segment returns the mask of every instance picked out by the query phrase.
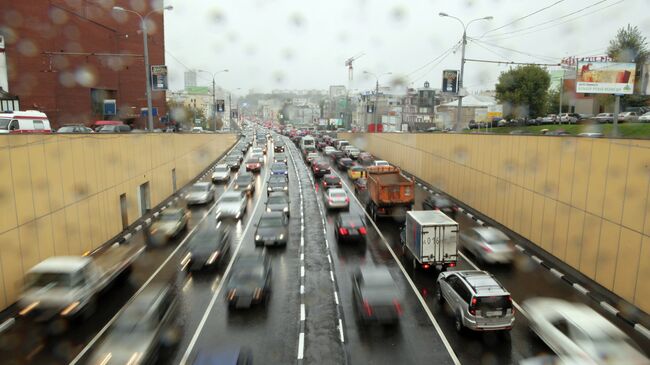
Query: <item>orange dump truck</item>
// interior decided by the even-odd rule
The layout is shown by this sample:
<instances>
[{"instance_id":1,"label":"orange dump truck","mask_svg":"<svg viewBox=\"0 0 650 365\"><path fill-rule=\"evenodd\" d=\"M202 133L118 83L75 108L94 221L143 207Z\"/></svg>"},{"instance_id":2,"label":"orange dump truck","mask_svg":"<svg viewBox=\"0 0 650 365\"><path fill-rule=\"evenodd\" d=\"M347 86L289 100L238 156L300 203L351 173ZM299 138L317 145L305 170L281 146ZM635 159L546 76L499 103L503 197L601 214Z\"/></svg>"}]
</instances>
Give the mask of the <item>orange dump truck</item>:
<instances>
[{"instance_id":1,"label":"orange dump truck","mask_svg":"<svg viewBox=\"0 0 650 365\"><path fill-rule=\"evenodd\" d=\"M392 217L398 220L404 220L407 211L411 209L414 203L414 179L404 176L398 167L390 166L371 166L366 169L367 173L367 184L368 198L366 202L366 210L376 222L377 218L386 217Z\"/></svg>"}]
</instances>

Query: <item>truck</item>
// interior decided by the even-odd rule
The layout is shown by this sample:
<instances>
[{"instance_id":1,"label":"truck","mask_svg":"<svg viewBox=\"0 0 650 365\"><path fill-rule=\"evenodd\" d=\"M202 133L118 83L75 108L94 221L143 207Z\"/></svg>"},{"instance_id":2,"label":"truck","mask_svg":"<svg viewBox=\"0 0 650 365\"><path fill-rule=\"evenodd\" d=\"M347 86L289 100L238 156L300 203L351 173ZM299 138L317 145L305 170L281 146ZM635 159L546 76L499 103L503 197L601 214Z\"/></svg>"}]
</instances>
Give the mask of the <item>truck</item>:
<instances>
[{"instance_id":1,"label":"truck","mask_svg":"<svg viewBox=\"0 0 650 365\"><path fill-rule=\"evenodd\" d=\"M450 267L455 267L457 263L458 253L458 239L459 226L457 222L450 218L441 211L437 210L431 211L408 211L406 215L406 220L405 225L400 233L400 240L402 244L403 252L408 260L409 256L414 269L421 268L426 270L434 267L439 270L444 271Z\"/></svg>"},{"instance_id":2,"label":"truck","mask_svg":"<svg viewBox=\"0 0 650 365\"><path fill-rule=\"evenodd\" d=\"M25 278L25 287L18 301L19 313L20 317L29 318L39 322L61 319L65 320L80 317L87 318L95 312L99 294L109 287L119 277L124 277L129 274L132 265L144 248L126 244L120 245L116 243L96 255L90 256L53 256L42 261L28 271Z\"/></svg>"},{"instance_id":3,"label":"truck","mask_svg":"<svg viewBox=\"0 0 650 365\"><path fill-rule=\"evenodd\" d=\"M407 211L411 209L414 203L415 183L414 179L409 178L402 174L400 168L393 166L370 166L366 169L367 175L367 189L368 195L365 204L366 210L373 220L377 221L377 219L384 217L391 217L398 221L403 222Z\"/></svg>"}]
</instances>

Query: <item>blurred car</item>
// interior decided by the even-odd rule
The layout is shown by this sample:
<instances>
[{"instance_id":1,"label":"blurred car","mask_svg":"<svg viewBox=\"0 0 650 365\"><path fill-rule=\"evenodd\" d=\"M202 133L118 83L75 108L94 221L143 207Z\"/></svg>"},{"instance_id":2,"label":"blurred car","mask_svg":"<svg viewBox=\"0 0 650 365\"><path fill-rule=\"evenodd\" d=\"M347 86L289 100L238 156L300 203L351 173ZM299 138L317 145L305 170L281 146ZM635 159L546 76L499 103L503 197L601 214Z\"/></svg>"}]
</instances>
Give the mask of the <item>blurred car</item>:
<instances>
[{"instance_id":1,"label":"blurred car","mask_svg":"<svg viewBox=\"0 0 650 365\"><path fill-rule=\"evenodd\" d=\"M58 134L65 133L95 133L92 129L88 127L83 124L66 124L56 130L56 133L60 133Z\"/></svg>"},{"instance_id":2,"label":"blurred car","mask_svg":"<svg viewBox=\"0 0 650 365\"><path fill-rule=\"evenodd\" d=\"M462 271L451 271L441 272L437 278L436 297L440 304L447 302L451 310L449 311L454 317L454 326L457 332L462 332L466 329L477 331L510 331L515 319L512 300L509 292L488 272L477 270L464 270Z\"/></svg>"},{"instance_id":3,"label":"blurred car","mask_svg":"<svg viewBox=\"0 0 650 365\"><path fill-rule=\"evenodd\" d=\"M246 154L249 148L249 144L245 142L243 143L241 143L238 148L242 154Z\"/></svg>"},{"instance_id":4,"label":"blurred car","mask_svg":"<svg viewBox=\"0 0 650 365\"><path fill-rule=\"evenodd\" d=\"M612 123L613 121L613 117L614 117L612 113L599 113L592 119L598 123Z\"/></svg>"},{"instance_id":5,"label":"blurred car","mask_svg":"<svg viewBox=\"0 0 650 365\"><path fill-rule=\"evenodd\" d=\"M273 245L286 245L288 238L288 230L289 218L282 212L264 212L260 218L256 226L257 228L255 234L255 246L266 245L266 246Z\"/></svg>"},{"instance_id":6,"label":"blurred car","mask_svg":"<svg viewBox=\"0 0 650 365\"><path fill-rule=\"evenodd\" d=\"M369 166L370 165L374 162L374 158L373 157L370 153L366 152L361 152L358 157L357 160L359 163L365 166Z\"/></svg>"},{"instance_id":7,"label":"blurred car","mask_svg":"<svg viewBox=\"0 0 650 365\"><path fill-rule=\"evenodd\" d=\"M237 347L239 348L230 349L216 350L212 349L208 350L204 349L199 350L192 364L193 365L253 365L253 357L251 349L247 347Z\"/></svg>"},{"instance_id":8,"label":"blurred car","mask_svg":"<svg viewBox=\"0 0 650 365\"><path fill-rule=\"evenodd\" d=\"M448 198L441 196L433 195L429 195L422 203L422 210L439 210L446 214L449 218L456 219L458 209Z\"/></svg>"},{"instance_id":9,"label":"blurred car","mask_svg":"<svg viewBox=\"0 0 650 365\"><path fill-rule=\"evenodd\" d=\"M349 213L342 213L338 215L335 224L335 234L338 242L351 241L365 241L367 233L367 227L362 217L358 215Z\"/></svg>"},{"instance_id":10,"label":"blurred car","mask_svg":"<svg viewBox=\"0 0 650 365\"><path fill-rule=\"evenodd\" d=\"M618 114L618 121L621 122L637 122L639 118L639 117L636 112L631 111L633 112L622 112Z\"/></svg>"},{"instance_id":11,"label":"blurred car","mask_svg":"<svg viewBox=\"0 0 650 365\"><path fill-rule=\"evenodd\" d=\"M284 142L280 141L279 141L275 143L274 144L274 152L277 153L284 153L285 151L285 146Z\"/></svg>"},{"instance_id":12,"label":"blurred car","mask_svg":"<svg viewBox=\"0 0 650 365\"><path fill-rule=\"evenodd\" d=\"M271 165L270 170L272 175L281 175L288 176L289 173L287 164L282 162L276 162Z\"/></svg>"},{"instance_id":13,"label":"blurred car","mask_svg":"<svg viewBox=\"0 0 650 365\"><path fill-rule=\"evenodd\" d=\"M400 301L400 297L399 293L387 267L381 266L376 267L360 267L352 274L353 300L356 312L360 320L365 324L373 322L385 324L397 324L403 312Z\"/></svg>"},{"instance_id":14,"label":"blurred car","mask_svg":"<svg viewBox=\"0 0 650 365\"><path fill-rule=\"evenodd\" d=\"M271 292L271 267L269 257L265 254L253 254L241 254L233 264L231 274L226 285L227 291L226 299L230 308L248 308L255 304L261 304L266 305Z\"/></svg>"},{"instance_id":15,"label":"blurred car","mask_svg":"<svg viewBox=\"0 0 650 365\"><path fill-rule=\"evenodd\" d=\"M205 269L211 269L216 267L221 264L230 250L230 229L224 224L218 223L216 229L207 229L201 230L192 237L188 245L188 252L183 261L186 261L182 264L190 271L197 271Z\"/></svg>"},{"instance_id":16,"label":"blurred car","mask_svg":"<svg viewBox=\"0 0 650 365\"><path fill-rule=\"evenodd\" d=\"M496 228L490 227L475 227L468 230L461 231L459 235L461 246L466 249L482 262L491 264L498 263L506 264L511 263L514 257L514 245L508 236Z\"/></svg>"},{"instance_id":17,"label":"blurred car","mask_svg":"<svg viewBox=\"0 0 650 365\"><path fill-rule=\"evenodd\" d=\"M280 212L284 213L288 217L290 217L290 201L287 192L274 192L269 194L266 204L266 212Z\"/></svg>"},{"instance_id":18,"label":"blurred car","mask_svg":"<svg viewBox=\"0 0 650 365\"><path fill-rule=\"evenodd\" d=\"M288 194L288 189L289 185L288 178L284 175L270 175L267 185L267 194L274 192L287 192Z\"/></svg>"},{"instance_id":19,"label":"blurred car","mask_svg":"<svg viewBox=\"0 0 650 365\"><path fill-rule=\"evenodd\" d=\"M313 163L312 164L312 171L315 178L320 178L326 175L326 174L330 174L331 172L330 166L328 162L323 160L318 160Z\"/></svg>"},{"instance_id":20,"label":"blurred car","mask_svg":"<svg viewBox=\"0 0 650 365\"><path fill-rule=\"evenodd\" d=\"M345 155L343 151L335 150L330 153L329 156L334 163L338 162L338 160L345 157Z\"/></svg>"},{"instance_id":21,"label":"blurred car","mask_svg":"<svg viewBox=\"0 0 650 365\"><path fill-rule=\"evenodd\" d=\"M324 175L322 180L323 190L326 190L332 188L342 188L342 182L340 178L336 175L332 174L327 174L325 175Z\"/></svg>"},{"instance_id":22,"label":"blurred car","mask_svg":"<svg viewBox=\"0 0 650 365\"><path fill-rule=\"evenodd\" d=\"M149 226L149 239L147 243L149 245L161 245L166 243L171 239L179 235L183 230L187 229L189 218L192 214L184 208L168 208L161 212L157 219Z\"/></svg>"},{"instance_id":23,"label":"blurred car","mask_svg":"<svg viewBox=\"0 0 650 365\"><path fill-rule=\"evenodd\" d=\"M355 159L357 159L360 153L361 153L359 149L355 147L348 147L345 151L347 157L348 157L354 160Z\"/></svg>"},{"instance_id":24,"label":"blurred car","mask_svg":"<svg viewBox=\"0 0 650 365\"><path fill-rule=\"evenodd\" d=\"M325 208L328 210L336 209L340 209L349 210L349 198L345 190L341 188L331 188L323 190Z\"/></svg>"},{"instance_id":25,"label":"blurred car","mask_svg":"<svg viewBox=\"0 0 650 365\"><path fill-rule=\"evenodd\" d=\"M256 144L256 148L260 150L264 155L267 154L267 145L266 141L260 142L258 141Z\"/></svg>"},{"instance_id":26,"label":"blurred car","mask_svg":"<svg viewBox=\"0 0 650 365\"><path fill-rule=\"evenodd\" d=\"M256 152L257 153L251 153L249 160L257 160L263 167L264 163L264 155Z\"/></svg>"},{"instance_id":27,"label":"blurred car","mask_svg":"<svg viewBox=\"0 0 650 365\"><path fill-rule=\"evenodd\" d=\"M323 151L323 150L327 145L327 143L323 140L318 140L316 143L316 147L318 151Z\"/></svg>"},{"instance_id":28,"label":"blurred car","mask_svg":"<svg viewBox=\"0 0 650 365\"><path fill-rule=\"evenodd\" d=\"M365 178L360 178L358 179L353 181L354 188L355 192L357 195L363 192L367 191L367 179Z\"/></svg>"},{"instance_id":29,"label":"blurred car","mask_svg":"<svg viewBox=\"0 0 650 365\"><path fill-rule=\"evenodd\" d=\"M324 155L329 157L332 152L336 151L336 148L335 148L331 146L327 146L323 148L323 153Z\"/></svg>"},{"instance_id":30,"label":"blurred car","mask_svg":"<svg viewBox=\"0 0 650 365\"><path fill-rule=\"evenodd\" d=\"M373 166L390 166L390 165L387 161L383 160L376 160L373 162Z\"/></svg>"},{"instance_id":31,"label":"blurred car","mask_svg":"<svg viewBox=\"0 0 650 365\"><path fill-rule=\"evenodd\" d=\"M314 160L318 159L319 155L317 152L310 152L306 154L305 159L307 165L311 165L311 164Z\"/></svg>"},{"instance_id":32,"label":"blurred car","mask_svg":"<svg viewBox=\"0 0 650 365\"><path fill-rule=\"evenodd\" d=\"M253 148L252 147L251 154L259 154L263 155L264 153L264 149L259 146L257 146Z\"/></svg>"},{"instance_id":33,"label":"blurred car","mask_svg":"<svg viewBox=\"0 0 650 365\"><path fill-rule=\"evenodd\" d=\"M230 169L228 165L226 164L219 164L215 166L215 167L211 178L213 183L224 183L229 181L230 179Z\"/></svg>"},{"instance_id":34,"label":"blurred car","mask_svg":"<svg viewBox=\"0 0 650 365\"><path fill-rule=\"evenodd\" d=\"M222 194L217 203L216 210L216 219L219 220L230 218L239 219L243 216L247 208L247 197L243 190L230 190L232 191L227 191Z\"/></svg>"},{"instance_id":35,"label":"blurred car","mask_svg":"<svg viewBox=\"0 0 650 365\"><path fill-rule=\"evenodd\" d=\"M650 122L650 112L646 112L646 113L638 117L638 121L640 122L644 122L645 123Z\"/></svg>"},{"instance_id":36,"label":"blurred car","mask_svg":"<svg viewBox=\"0 0 650 365\"><path fill-rule=\"evenodd\" d=\"M580 137L585 137L596 138L600 138L604 137L603 133L597 132L585 132L577 134Z\"/></svg>"},{"instance_id":37,"label":"blurred car","mask_svg":"<svg viewBox=\"0 0 650 365\"><path fill-rule=\"evenodd\" d=\"M90 358L89 364L101 365L145 364L155 360L159 346L170 347L178 343L181 337L181 327L178 322L179 307L177 294L171 286L153 283L149 285L124 307L115 320L108 328L100 343L96 345Z\"/></svg>"},{"instance_id":38,"label":"blurred car","mask_svg":"<svg viewBox=\"0 0 650 365\"><path fill-rule=\"evenodd\" d=\"M537 334L543 342L561 358L571 359L577 357L590 360L592 364L650 364L650 360L641 353L637 347L627 335L590 307L579 303L572 303L561 299L540 297L525 300L522 304L522 308L526 311L531 330Z\"/></svg>"},{"instance_id":39,"label":"blurred car","mask_svg":"<svg viewBox=\"0 0 650 365\"><path fill-rule=\"evenodd\" d=\"M284 153L276 153L275 155L274 153L273 161L276 162L282 162L286 164L288 163L287 155Z\"/></svg>"},{"instance_id":40,"label":"blurred car","mask_svg":"<svg viewBox=\"0 0 650 365\"><path fill-rule=\"evenodd\" d=\"M348 176L351 180L357 180L357 179L366 177L366 171L364 167L360 165L354 165L350 167L349 167L347 172Z\"/></svg>"},{"instance_id":41,"label":"blurred car","mask_svg":"<svg viewBox=\"0 0 650 365\"><path fill-rule=\"evenodd\" d=\"M339 170L341 170L345 171L350 167L354 165L354 161L350 158L344 157L345 158L340 158L337 162L337 166Z\"/></svg>"},{"instance_id":42,"label":"blurred car","mask_svg":"<svg viewBox=\"0 0 650 365\"><path fill-rule=\"evenodd\" d=\"M259 159L252 158L246 161L246 171L250 171L252 172L259 173L261 170L261 164L259 161Z\"/></svg>"},{"instance_id":43,"label":"blurred car","mask_svg":"<svg viewBox=\"0 0 650 365\"><path fill-rule=\"evenodd\" d=\"M234 183L233 190L238 191L243 191L249 194L254 193L255 189L254 177L251 173L245 172L247 173L242 173L238 174L236 178Z\"/></svg>"},{"instance_id":44,"label":"blurred car","mask_svg":"<svg viewBox=\"0 0 650 365\"><path fill-rule=\"evenodd\" d=\"M131 127L128 125L123 124L120 124L116 125L104 125L100 127L96 130L96 133L128 133L132 131Z\"/></svg>"},{"instance_id":45,"label":"blurred car","mask_svg":"<svg viewBox=\"0 0 650 365\"><path fill-rule=\"evenodd\" d=\"M542 124L552 124L556 122L557 122L558 119L556 114L550 114L542 118Z\"/></svg>"},{"instance_id":46,"label":"blurred car","mask_svg":"<svg viewBox=\"0 0 650 365\"><path fill-rule=\"evenodd\" d=\"M564 113L560 114L560 120L563 124L564 123L574 124L578 122L583 118L579 115L581 114L574 113Z\"/></svg>"},{"instance_id":47,"label":"blurred car","mask_svg":"<svg viewBox=\"0 0 650 365\"><path fill-rule=\"evenodd\" d=\"M240 164L244 161L244 157L243 154L238 151L234 151L229 154L230 157L237 158Z\"/></svg>"},{"instance_id":48,"label":"blurred car","mask_svg":"<svg viewBox=\"0 0 650 365\"><path fill-rule=\"evenodd\" d=\"M193 205L206 204L210 202L214 201L215 195L215 189L213 184L208 182L197 182L191 186L187 195L185 199L187 205Z\"/></svg>"},{"instance_id":49,"label":"blurred car","mask_svg":"<svg viewBox=\"0 0 650 365\"><path fill-rule=\"evenodd\" d=\"M235 157L226 157L225 161L223 162L232 170L239 170L240 166L240 164L239 160Z\"/></svg>"}]
</instances>

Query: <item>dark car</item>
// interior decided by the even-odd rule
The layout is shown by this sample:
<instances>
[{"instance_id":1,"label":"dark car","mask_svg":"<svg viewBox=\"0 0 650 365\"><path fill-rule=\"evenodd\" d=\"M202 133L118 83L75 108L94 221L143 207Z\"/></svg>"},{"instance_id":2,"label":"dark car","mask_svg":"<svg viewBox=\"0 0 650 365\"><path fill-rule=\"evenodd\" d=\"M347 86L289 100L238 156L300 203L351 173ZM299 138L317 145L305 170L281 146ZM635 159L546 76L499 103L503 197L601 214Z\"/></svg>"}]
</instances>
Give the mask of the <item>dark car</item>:
<instances>
[{"instance_id":1,"label":"dark car","mask_svg":"<svg viewBox=\"0 0 650 365\"><path fill-rule=\"evenodd\" d=\"M358 157L357 160L361 165L367 166L372 165L373 161L374 163L374 159L373 157L370 153L366 152L361 152Z\"/></svg>"},{"instance_id":2,"label":"dark car","mask_svg":"<svg viewBox=\"0 0 650 365\"><path fill-rule=\"evenodd\" d=\"M59 128L59 129L55 132L60 134L63 133L93 133L94 131L90 128L86 126L83 124L66 124Z\"/></svg>"},{"instance_id":3,"label":"dark car","mask_svg":"<svg viewBox=\"0 0 650 365\"><path fill-rule=\"evenodd\" d=\"M254 176L250 173L241 173L236 176L233 188L235 190L245 191L247 193L251 194L255 191Z\"/></svg>"},{"instance_id":4,"label":"dark car","mask_svg":"<svg viewBox=\"0 0 650 365\"><path fill-rule=\"evenodd\" d=\"M284 213L288 218L290 215L290 201L287 192L275 192L269 194L266 204L266 212L280 212Z\"/></svg>"},{"instance_id":5,"label":"dark car","mask_svg":"<svg viewBox=\"0 0 650 365\"><path fill-rule=\"evenodd\" d=\"M378 267L365 267L357 269L352 277L353 291L353 299L357 313L361 321L365 323L375 322L382 323L397 323L402 314L402 309L399 298L399 294L390 273L386 267L382 266Z\"/></svg>"},{"instance_id":6,"label":"dark car","mask_svg":"<svg viewBox=\"0 0 650 365\"><path fill-rule=\"evenodd\" d=\"M270 175L267 185L267 194L274 192L288 192L288 185L289 187L288 179L286 175Z\"/></svg>"},{"instance_id":7,"label":"dark car","mask_svg":"<svg viewBox=\"0 0 650 365\"><path fill-rule=\"evenodd\" d=\"M354 161L350 158L344 157L345 158L340 158L337 162L337 166L339 169L340 170L347 171L348 168L354 165Z\"/></svg>"},{"instance_id":8,"label":"dark car","mask_svg":"<svg viewBox=\"0 0 650 365\"><path fill-rule=\"evenodd\" d=\"M278 142L274 144L274 152L278 153L282 153L285 152L285 146L284 142Z\"/></svg>"},{"instance_id":9,"label":"dark car","mask_svg":"<svg viewBox=\"0 0 650 365\"><path fill-rule=\"evenodd\" d=\"M191 271L196 271L209 268L214 268L221 264L230 249L230 231L227 225L218 222L216 230L210 229L202 230L191 238L189 245L189 251L186 257L187 262L183 264Z\"/></svg>"},{"instance_id":10,"label":"dark car","mask_svg":"<svg viewBox=\"0 0 650 365\"><path fill-rule=\"evenodd\" d=\"M193 365L253 365L253 357L251 349L247 347L242 347L240 348L217 350L209 349L211 350L199 350L192 364Z\"/></svg>"},{"instance_id":11,"label":"dark car","mask_svg":"<svg viewBox=\"0 0 650 365\"><path fill-rule=\"evenodd\" d=\"M329 156L335 163L338 162L339 159L344 158L345 158L345 153L342 151L337 150L330 153Z\"/></svg>"},{"instance_id":12,"label":"dark car","mask_svg":"<svg viewBox=\"0 0 650 365\"><path fill-rule=\"evenodd\" d=\"M284 153L276 153L275 155L274 153L273 160L275 162L282 162L286 164L288 163L287 155Z\"/></svg>"},{"instance_id":13,"label":"dark car","mask_svg":"<svg viewBox=\"0 0 650 365\"><path fill-rule=\"evenodd\" d=\"M256 226L257 227L254 239L256 246L265 245L267 246L272 245L286 245L288 238L288 229L289 219L283 212L267 212L262 214Z\"/></svg>"},{"instance_id":14,"label":"dark car","mask_svg":"<svg viewBox=\"0 0 650 365\"><path fill-rule=\"evenodd\" d=\"M288 167L286 163L280 162L276 162L271 165L270 170L272 175L281 175L288 176Z\"/></svg>"},{"instance_id":15,"label":"dark car","mask_svg":"<svg viewBox=\"0 0 650 365\"><path fill-rule=\"evenodd\" d=\"M455 219L457 214L458 209L448 198L440 196L433 195L428 197L423 201L422 206L423 210L439 210L446 214L449 218Z\"/></svg>"},{"instance_id":16,"label":"dark car","mask_svg":"<svg viewBox=\"0 0 650 365\"><path fill-rule=\"evenodd\" d=\"M239 170L240 166L240 162L238 158L230 156L226 158L224 162L231 170Z\"/></svg>"},{"instance_id":17,"label":"dark car","mask_svg":"<svg viewBox=\"0 0 650 365\"><path fill-rule=\"evenodd\" d=\"M366 239L367 229L364 220L358 214L345 213L341 213L336 220L336 229L335 233L338 242L349 241L363 241Z\"/></svg>"},{"instance_id":18,"label":"dark car","mask_svg":"<svg viewBox=\"0 0 650 365\"><path fill-rule=\"evenodd\" d=\"M330 166L328 162L322 160L318 160L313 163L311 167L312 167L312 170L314 177L319 178L323 177L324 175L329 174L331 173Z\"/></svg>"},{"instance_id":19,"label":"dark car","mask_svg":"<svg viewBox=\"0 0 650 365\"><path fill-rule=\"evenodd\" d=\"M259 160L257 159L248 159L246 163L246 171L249 171L259 173L261 170L261 164Z\"/></svg>"},{"instance_id":20,"label":"dark car","mask_svg":"<svg viewBox=\"0 0 650 365\"><path fill-rule=\"evenodd\" d=\"M317 150L322 151L327 144L324 140L320 140L316 142L316 146Z\"/></svg>"},{"instance_id":21,"label":"dark car","mask_svg":"<svg viewBox=\"0 0 650 365\"><path fill-rule=\"evenodd\" d=\"M243 154L238 151L235 151L230 153L229 157L237 158L238 159L240 164L243 162L244 158Z\"/></svg>"},{"instance_id":22,"label":"dark car","mask_svg":"<svg viewBox=\"0 0 650 365\"><path fill-rule=\"evenodd\" d=\"M242 154L246 154L249 148L249 145L246 143L242 143L241 145L240 143L239 149Z\"/></svg>"},{"instance_id":23,"label":"dark car","mask_svg":"<svg viewBox=\"0 0 650 365\"><path fill-rule=\"evenodd\" d=\"M241 254L233 264L232 268L232 272L228 280L227 286L226 299L230 308L248 308L255 304L261 304L266 305L270 295L271 289L271 271L270 260L266 254L256 254Z\"/></svg>"},{"instance_id":24,"label":"dark car","mask_svg":"<svg viewBox=\"0 0 650 365\"><path fill-rule=\"evenodd\" d=\"M324 176L322 180L322 184L324 189L335 188L342 188L342 183L340 178L336 175L330 174L328 174Z\"/></svg>"},{"instance_id":25,"label":"dark car","mask_svg":"<svg viewBox=\"0 0 650 365\"><path fill-rule=\"evenodd\" d=\"M122 124L118 124L120 125L105 125L96 130L97 133L128 133L132 131L131 127L128 125Z\"/></svg>"},{"instance_id":26,"label":"dark car","mask_svg":"<svg viewBox=\"0 0 650 365\"><path fill-rule=\"evenodd\" d=\"M365 178L360 178L355 180L354 180L353 184L354 186L355 194L357 194L358 196L359 193L367 191L367 179Z\"/></svg>"}]
</instances>

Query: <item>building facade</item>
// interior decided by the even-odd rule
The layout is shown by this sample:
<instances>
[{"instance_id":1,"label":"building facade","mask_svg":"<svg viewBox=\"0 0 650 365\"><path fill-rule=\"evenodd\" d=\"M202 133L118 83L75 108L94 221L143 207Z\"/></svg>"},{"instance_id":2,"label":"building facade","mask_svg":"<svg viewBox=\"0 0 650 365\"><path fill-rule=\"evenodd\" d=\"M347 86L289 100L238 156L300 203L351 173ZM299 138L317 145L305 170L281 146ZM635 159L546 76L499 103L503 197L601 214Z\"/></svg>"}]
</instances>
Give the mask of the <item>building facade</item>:
<instances>
[{"instance_id":1,"label":"building facade","mask_svg":"<svg viewBox=\"0 0 650 365\"><path fill-rule=\"evenodd\" d=\"M91 124L94 120L107 119L123 119L141 128L146 122L140 111L147 106L142 33L140 29L140 19L134 14L112 10L112 6L119 6L146 14L151 10L149 2L134 2L125 0L103 1L30 0L26 1L0 0L0 9L3 9L4 21L1 33L4 37L7 68L7 89L21 100L21 108L39 110L46 113L55 127L65 123L82 123ZM148 44L150 65L161 65L165 64L164 51L164 19L162 13L152 13L149 18ZM152 94L155 122L166 113L164 92L155 90ZM104 108L104 100L116 100L117 115ZM137 3L137 9L132 9L132 3Z\"/></svg>"},{"instance_id":2,"label":"building facade","mask_svg":"<svg viewBox=\"0 0 650 365\"><path fill-rule=\"evenodd\" d=\"M408 89L403 101L403 122L408 125L409 131L421 131L433 127L441 127L436 124L435 112L436 100L436 91L430 87L429 81L424 83L423 88L413 89Z\"/></svg>"},{"instance_id":3,"label":"building facade","mask_svg":"<svg viewBox=\"0 0 650 365\"><path fill-rule=\"evenodd\" d=\"M184 71L184 88L186 89L197 86L197 72L194 70Z\"/></svg>"}]
</instances>

